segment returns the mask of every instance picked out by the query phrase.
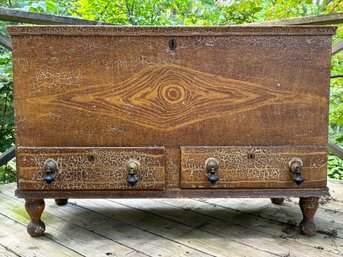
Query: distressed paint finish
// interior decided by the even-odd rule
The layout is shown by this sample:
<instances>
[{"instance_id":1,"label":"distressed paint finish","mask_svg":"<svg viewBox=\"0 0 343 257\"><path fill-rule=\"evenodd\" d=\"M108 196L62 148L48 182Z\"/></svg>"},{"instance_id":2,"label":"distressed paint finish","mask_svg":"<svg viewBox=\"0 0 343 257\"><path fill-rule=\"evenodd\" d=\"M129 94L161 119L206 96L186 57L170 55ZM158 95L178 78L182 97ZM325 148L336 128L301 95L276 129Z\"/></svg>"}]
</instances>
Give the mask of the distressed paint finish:
<instances>
[{"instance_id":1,"label":"distressed paint finish","mask_svg":"<svg viewBox=\"0 0 343 257\"><path fill-rule=\"evenodd\" d=\"M320 147L181 147L181 187L186 188L283 188L287 187L292 188L304 187L308 188L315 187L326 187L326 178L327 174L326 165L326 147ZM289 161L296 156L303 161L303 169L302 176L306 179L300 186L296 185L293 181L294 174L290 173ZM218 162L218 171L216 172L219 179L213 186L208 180L208 173L205 167L205 163L208 158L215 158Z\"/></svg>"},{"instance_id":2,"label":"distressed paint finish","mask_svg":"<svg viewBox=\"0 0 343 257\"><path fill-rule=\"evenodd\" d=\"M31 97L26 99L27 103L35 109L42 107L66 110L82 110L95 116L104 115L109 119L120 119L135 126L168 132L177 129L211 119L218 119L224 117L233 118L239 114L270 106L299 104L299 98L304 102L312 102L321 105L325 104L325 98L308 92L299 93L296 98L287 91L267 88L256 84L221 77L176 65L164 64L145 68L136 74L130 75L128 79L117 84L98 85L69 91L63 93L51 94L40 97Z\"/></svg>"},{"instance_id":3,"label":"distressed paint finish","mask_svg":"<svg viewBox=\"0 0 343 257\"><path fill-rule=\"evenodd\" d=\"M299 225L301 233L308 236L311 236L315 235L316 231L316 226L313 220L319 205L319 198L317 197L311 197L305 198L301 197L299 201L299 204L303 215L303 219L300 223Z\"/></svg>"},{"instance_id":4,"label":"distressed paint finish","mask_svg":"<svg viewBox=\"0 0 343 257\"><path fill-rule=\"evenodd\" d=\"M100 27L95 28L79 27L54 28L50 27L10 28L14 49L15 93L16 108L17 146L142 146L161 145L175 149L182 145L323 145L327 143L327 120L331 40L327 34L334 32L332 28L235 28L231 27L217 28L138 28L104 28ZM175 52L169 49L168 43L171 38L176 38L177 46Z\"/></svg>"},{"instance_id":5,"label":"distressed paint finish","mask_svg":"<svg viewBox=\"0 0 343 257\"><path fill-rule=\"evenodd\" d=\"M54 198L60 203L66 203L68 198L119 197L268 197L280 199L293 196L303 198L300 202L304 218L300 226L303 233L309 235L316 231L312 221L315 210L310 203L319 197L328 195L326 184L326 154L328 135L327 129L331 48L331 37L335 31L334 27L316 26L266 27L142 27L107 26L17 26L9 28L13 44L15 111L18 182L17 196L26 198L29 203L36 201L31 199ZM294 182L288 161L297 156L304 165L302 174L305 180L299 187ZM128 186L126 164L130 158L141 162L137 185ZM205 162L208 157L219 160L218 181L213 185L207 181ZM43 181L44 165L48 159L55 159L59 168L54 182L48 184Z\"/></svg>"},{"instance_id":6,"label":"distressed paint finish","mask_svg":"<svg viewBox=\"0 0 343 257\"><path fill-rule=\"evenodd\" d=\"M331 27L134 27L98 26L94 27L72 26L35 26L31 27L9 27L13 46L17 146L32 147L131 147L156 145L166 147L166 188L179 188L180 160L180 146L230 146L234 145L273 146L327 145L327 126L331 36L335 29ZM178 47L170 51L168 41L175 38Z\"/></svg>"},{"instance_id":7,"label":"distressed paint finish","mask_svg":"<svg viewBox=\"0 0 343 257\"><path fill-rule=\"evenodd\" d=\"M21 147L17 149L18 177L19 188L23 190L79 190L83 189L96 190L105 189L126 190L155 189L160 190L165 188L165 156L163 147L139 148L23 148ZM131 186L127 183L128 175L126 168L128 161L133 159L139 161L140 165L140 169L137 173L138 182L135 186ZM57 164L56 180L49 184L42 180L44 173L44 166L46 161L53 159Z\"/></svg>"},{"instance_id":8,"label":"distressed paint finish","mask_svg":"<svg viewBox=\"0 0 343 257\"><path fill-rule=\"evenodd\" d=\"M18 35L42 35L91 36L145 36L149 37L160 36L222 36L235 35L239 36L280 35L313 35L311 36L325 35L332 36L335 32L337 28L330 26L264 26L247 26L198 26L194 27L190 26L122 26L33 26L9 26L8 29L10 32L11 36Z\"/></svg>"},{"instance_id":9,"label":"distressed paint finish","mask_svg":"<svg viewBox=\"0 0 343 257\"><path fill-rule=\"evenodd\" d=\"M41 220L41 216L44 210L45 206L45 204L44 199L25 199L25 208L30 217L30 222L27 227L27 232L33 237L37 237L43 235L45 230L45 225L43 221Z\"/></svg>"},{"instance_id":10,"label":"distressed paint finish","mask_svg":"<svg viewBox=\"0 0 343 257\"><path fill-rule=\"evenodd\" d=\"M87 199L92 198L165 198L197 198L201 197L210 198L279 198L286 197L284 198L297 197L328 197L330 196L328 188L300 188L269 188L247 189L243 188L229 189L215 189L210 188L200 189L170 189L166 188L165 190L28 190L16 190L16 196L23 198L35 198L39 197L44 198L83 198Z\"/></svg>"}]
</instances>

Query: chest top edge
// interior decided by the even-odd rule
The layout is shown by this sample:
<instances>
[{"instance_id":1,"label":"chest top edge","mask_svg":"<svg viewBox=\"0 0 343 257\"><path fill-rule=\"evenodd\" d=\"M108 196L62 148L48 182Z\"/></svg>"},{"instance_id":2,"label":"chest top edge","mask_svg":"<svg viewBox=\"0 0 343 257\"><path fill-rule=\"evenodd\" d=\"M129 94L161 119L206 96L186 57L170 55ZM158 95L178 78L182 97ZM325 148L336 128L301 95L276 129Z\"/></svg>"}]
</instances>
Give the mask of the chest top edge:
<instances>
[{"instance_id":1,"label":"chest top edge","mask_svg":"<svg viewBox=\"0 0 343 257\"><path fill-rule=\"evenodd\" d=\"M88 26L66 25L48 25L28 26L23 25L19 26L6 26L11 36L26 35L50 35L91 36L226 36L235 35L239 36L260 35L292 35L296 36L311 35L315 36L324 35L334 35L336 31L337 27L333 26L118 26L98 25Z\"/></svg>"}]
</instances>

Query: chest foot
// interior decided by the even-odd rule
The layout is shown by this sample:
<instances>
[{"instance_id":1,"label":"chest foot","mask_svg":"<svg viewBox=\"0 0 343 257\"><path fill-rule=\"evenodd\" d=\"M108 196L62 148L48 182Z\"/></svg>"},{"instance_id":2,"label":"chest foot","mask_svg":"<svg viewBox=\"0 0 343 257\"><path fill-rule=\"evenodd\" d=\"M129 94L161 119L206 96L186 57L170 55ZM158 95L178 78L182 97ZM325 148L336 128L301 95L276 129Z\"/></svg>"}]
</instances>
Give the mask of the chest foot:
<instances>
[{"instance_id":1,"label":"chest foot","mask_svg":"<svg viewBox=\"0 0 343 257\"><path fill-rule=\"evenodd\" d=\"M313 220L314 216L319 204L318 205L319 198L317 197L302 197L304 198L300 198L299 204L303 215L303 220L301 221L299 225L300 231L303 235L310 236L311 236L315 235L316 231L316 226Z\"/></svg>"},{"instance_id":2,"label":"chest foot","mask_svg":"<svg viewBox=\"0 0 343 257\"><path fill-rule=\"evenodd\" d=\"M45 225L41 218L42 213L45 207L45 204L44 199L24 199L26 200L25 207L26 210L29 215L31 220L27 227L27 232L33 237L37 237L43 235L45 230Z\"/></svg>"}]
</instances>

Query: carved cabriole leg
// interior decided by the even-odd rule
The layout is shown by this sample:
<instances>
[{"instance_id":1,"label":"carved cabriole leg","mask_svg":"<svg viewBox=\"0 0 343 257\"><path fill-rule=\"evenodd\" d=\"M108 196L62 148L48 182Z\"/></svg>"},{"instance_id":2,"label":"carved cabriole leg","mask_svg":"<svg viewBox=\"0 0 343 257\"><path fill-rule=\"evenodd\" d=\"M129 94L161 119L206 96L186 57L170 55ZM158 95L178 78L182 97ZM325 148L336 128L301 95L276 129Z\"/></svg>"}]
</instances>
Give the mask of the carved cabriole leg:
<instances>
[{"instance_id":1,"label":"carved cabriole leg","mask_svg":"<svg viewBox=\"0 0 343 257\"><path fill-rule=\"evenodd\" d=\"M299 227L302 234L309 236L315 235L316 231L316 226L314 222L313 221L314 216L319 204L318 205L319 198L317 197L303 197L305 198L300 198L299 204L303 215L303 220L300 222Z\"/></svg>"},{"instance_id":2,"label":"carved cabriole leg","mask_svg":"<svg viewBox=\"0 0 343 257\"><path fill-rule=\"evenodd\" d=\"M55 203L59 206L63 206L67 204L68 203L68 199L61 199L57 198L56 200L55 198Z\"/></svg>"},{"instance_id":3,"label":"carved cabriole leg","mask_svg":"<svg viewBox=\"0 0 343 257\"><path fill-rule=\"evenodd\" d=\"M271 202L274 204L278 205L282 205L284 201L284 198L271 198Z\"/></svg>"},{"instance_id":4,"label":"carved cabriole leg","mask_svg":"<svg viewBox=\"0 0 343 257\"><path fill-rule=\"evenodd\" d=\"M25 208L31 219L30 223L28 224L27 229L28 233L33 237L35 237L43 235L45 230L45 225L41 220L41 215L44 209L45 205L44 199L26 199Z\"/></svg>"}]
</instances>

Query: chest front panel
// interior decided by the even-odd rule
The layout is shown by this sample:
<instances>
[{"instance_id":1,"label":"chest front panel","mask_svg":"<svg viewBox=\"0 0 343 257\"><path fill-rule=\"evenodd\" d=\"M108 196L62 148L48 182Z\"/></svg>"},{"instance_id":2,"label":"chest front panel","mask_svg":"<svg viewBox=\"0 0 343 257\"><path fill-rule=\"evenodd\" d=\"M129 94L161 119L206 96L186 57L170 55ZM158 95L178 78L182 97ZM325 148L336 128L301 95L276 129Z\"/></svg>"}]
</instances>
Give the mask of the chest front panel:
<instances>
[{"instance_id":1,"label":"chest front panel","mask_svg":"<svg viewBox=\"0 0 343 257\"><path fill-rule=\"evenodd\" d=\"M141 187L148 189L207 187L211 188L252 187L296 187L289 172L288 161L293 157L300 157L305 160L304 173L307 177L302 187L324 187L326 183L326 156L330 57L332 30L328 29L303 28L168 28L82 28L70 27L46 30L39 28L13 28L12 36L14 51L16 130L17 146L30 151L34 148L63 148L58 154L62 160L69 147L83 147L85 152L105 148L156 147L165 148L156 177L159 182L153 185L145 184ZM223 165L225 176L214 186L206 180L206 176L197 174L204 160L197 159L205 153L192 151L198 147L206 148L206 156L211 159L222 146L222 153L233 161ZM30 171L40 175L37 162L26 167L23 163L24 154L19 156L19 186L28 190L34 183ZM256 160L239 159L240 155L250 147L261 149L269 146L271 151L260 151ZM125 181L114 181L107 183L105 177L112 173L105 173L101 180L105 189L126 188ZM261 158L269 162L261 169L256 168L256 164ZM86 181L76 189L88 189L91 185ZM76 169L81 173L93 168L80 166ZM67 189L62 179L55 188ZM190 155L196 161L192 164L186 161ZM286 147L289 151L279 151L278 147Z\"/></svg>"}]
</instances>

